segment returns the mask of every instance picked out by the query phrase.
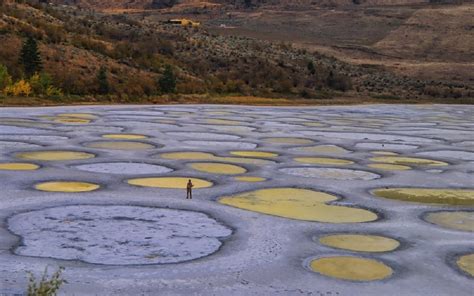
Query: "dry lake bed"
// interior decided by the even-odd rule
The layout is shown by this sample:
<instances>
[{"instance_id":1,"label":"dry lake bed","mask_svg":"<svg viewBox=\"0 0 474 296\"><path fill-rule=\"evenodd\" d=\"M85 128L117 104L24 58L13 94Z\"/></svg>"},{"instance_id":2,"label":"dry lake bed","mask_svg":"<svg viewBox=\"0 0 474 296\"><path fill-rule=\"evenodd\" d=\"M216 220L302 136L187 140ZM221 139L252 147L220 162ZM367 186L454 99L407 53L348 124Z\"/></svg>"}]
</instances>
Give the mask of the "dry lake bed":
<instances>
[{"instance_id":1,"label":"dry lake bed","mask_svg":"<svg viewBox=\"0 0 474 296\"><path fill-rule=\"evenodd\" d=\"M1 108L0 116L0 295L20 295L26 291L28 270L39 276L47 266L53 271L60 266L66 267L63 276L69 282L60 288L63 295L448 295L473 295L474 284L474 106L436 105L384 105L317 107L259 107L195 105L169 106L102 106L35 108ZM186 184L189 178L194 184L193 199L186 199Z\"/></svg>"}]
</instances>

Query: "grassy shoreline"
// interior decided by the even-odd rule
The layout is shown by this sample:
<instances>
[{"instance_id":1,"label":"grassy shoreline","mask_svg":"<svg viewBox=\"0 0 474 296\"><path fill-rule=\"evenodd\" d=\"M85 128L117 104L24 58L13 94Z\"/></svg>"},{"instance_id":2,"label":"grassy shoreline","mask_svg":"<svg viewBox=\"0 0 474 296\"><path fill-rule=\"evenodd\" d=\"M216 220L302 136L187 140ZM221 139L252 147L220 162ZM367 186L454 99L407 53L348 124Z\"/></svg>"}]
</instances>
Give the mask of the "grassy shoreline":
<instances>
[{"instance_id":1,"label":"grassy shoreline","mask_svg":"<svg viewBox=\"0 0 474 296\"><path fill-rule=\"evenodd\" d=\"M59 106L82 105L142 105L158 104L163 105L186 104L204 104L227 105L243 105L266 106L314 106L337 105L353 105L376 104L474 104L474 98L453 99L451 98L422 98L412 99L369 97L345 96L323 99L283 98L272 98L248 96L202 96L176 95L174 96L168 96L145 98L124 101L108 98L102 98L96 99L88 97L81 98L73 97L66 97L58 99L31 97L0 97L0 107L36 107Z\"/></svg>"}]
</instances>

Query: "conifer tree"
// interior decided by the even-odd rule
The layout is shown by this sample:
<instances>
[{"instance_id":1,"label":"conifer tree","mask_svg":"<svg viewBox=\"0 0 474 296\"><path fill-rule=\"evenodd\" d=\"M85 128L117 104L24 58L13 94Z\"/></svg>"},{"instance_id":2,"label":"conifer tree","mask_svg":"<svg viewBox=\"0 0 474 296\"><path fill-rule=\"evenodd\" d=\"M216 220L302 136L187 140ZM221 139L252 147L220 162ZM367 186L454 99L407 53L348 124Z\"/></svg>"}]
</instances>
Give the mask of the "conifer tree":
<instances>
[{"instance_id":1,"label":"conifer tree","mask_svg":"<svg viewBox=\"0 0 474 296\"><path fill-rule=\"evenodd\" d=\"M104 95L109 93L110 89L110 88L107 75L107 71L105 67L103 65L99 70L97 77L98 87L98 93Z\"/></svg>"},{"instance_id":2,"label":"conifer tree","mask_svg":"<svg viewBox=\"0 0 474 296\"><path fill-rule=\"evenodd\" d=\"M28 37L24 43L20 53L20 63L23 67L24 72L26 77L32 77L35 73L39 73L42 69L42 63L40 53L39 53L37 41L33 37Z\"/></svg>"},{"instance_id":3,"label":"conifer tree","mask_svg":"<svg viewBox=\"0 0 474 296\"><path fill-rule=\"evenodd\" d=\"M159 86L162 93L174 93L176 90L176 78L173 71L172 67L169 65L167 65L163 74L163 75L159 81Z\"/></svg>"}]
</instances>

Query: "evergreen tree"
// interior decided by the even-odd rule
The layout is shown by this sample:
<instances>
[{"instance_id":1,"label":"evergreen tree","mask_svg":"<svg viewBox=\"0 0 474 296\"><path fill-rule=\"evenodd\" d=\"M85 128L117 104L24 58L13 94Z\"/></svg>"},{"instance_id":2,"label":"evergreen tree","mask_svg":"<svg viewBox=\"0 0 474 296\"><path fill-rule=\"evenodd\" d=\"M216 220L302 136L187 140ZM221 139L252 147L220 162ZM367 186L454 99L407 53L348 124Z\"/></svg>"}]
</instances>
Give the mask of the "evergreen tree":
<instances>
[{"instance_id":1,"label":"evergreen tree","mask_svg":"<svg viewBox=\"0 0 474 296\"><path fill-rule=\"evenodd\" d=\"M107 71L105 67L103 65L99 70L97 77L98 87L98 93L104 95L109 93L110 89L110 88L107 75Z\"/></svg>"},{"instance_id":2,"label":"evergreen tree","mask_svg":"<svg viewBox=\"0 0 474 296\"><path fill-rule=\"evenodd\" d=\"M313 61L309 61L307 67L307 68L310 73L310 74L314 75L316 73L316 69L314 64Z\"/></svg>"},{"instance_id":3,"label":"evergreen tree","mask_svg":"<svg viewBox=\"0 0 474 296\"><path fill-rule=\"evenodd\" d=\"M176 78L173 71L172 67L169 65L167 65L163 74L159 81L159 86L162 93L174 93L176 90Z\"/></svg>"},{"instance_id":4,"label":"evergreen tree","mask_svg":"<svg viewBox=\"0 0 474 296\"><path fill-rule=\"evenodd\" d=\"M24 72L26 77L30 77L36 73L39 73L42 69L42 63L40 55L38 48L37 42L33 37L28 37L24 43L20 53L20 63L23 67Z\"/></svg>"},{"instance_id":5,"label":"evergreen tree","mask_svg":"<svg viewBox=\"0 0 474 296\"><path fill-rule=\"evenodd\" d=\"M11 85L12 83L12 79L8 72L8 71L7 67L1 64L0 65L0 93L7 87Z\"/></svg>"}]
</instances>

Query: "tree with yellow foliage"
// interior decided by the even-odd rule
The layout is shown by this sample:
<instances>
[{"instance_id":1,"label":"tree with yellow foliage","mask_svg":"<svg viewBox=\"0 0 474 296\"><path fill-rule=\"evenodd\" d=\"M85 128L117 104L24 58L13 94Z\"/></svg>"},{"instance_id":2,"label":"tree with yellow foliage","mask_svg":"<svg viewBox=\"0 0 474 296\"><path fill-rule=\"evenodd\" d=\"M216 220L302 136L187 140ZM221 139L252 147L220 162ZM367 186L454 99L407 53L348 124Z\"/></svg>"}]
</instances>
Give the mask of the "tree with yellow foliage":
<instances>
[{"instance_id":1,"label":"tree with yellow foliage","mask_svg":"<svg viewBox=\"0 0 474 296\"><path fill-rule=\"evenodd\" d=\"M32 89L30 84L26 81L22 79L23 80L20 80L14 84L6 87L4 91L6 95L20 96L24 96L28 97L32 93Z\"/></svg>"}]
</instances>

